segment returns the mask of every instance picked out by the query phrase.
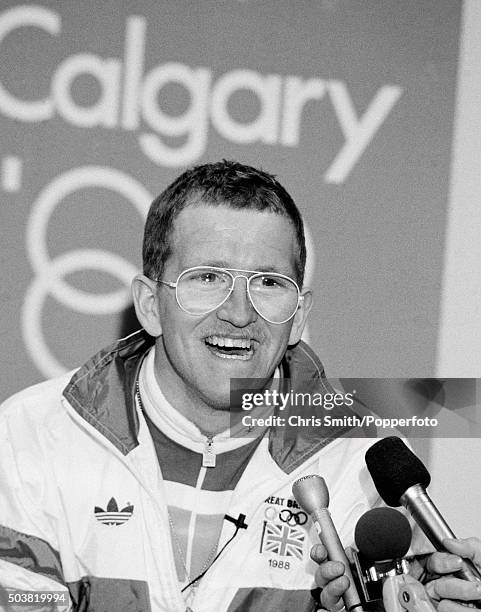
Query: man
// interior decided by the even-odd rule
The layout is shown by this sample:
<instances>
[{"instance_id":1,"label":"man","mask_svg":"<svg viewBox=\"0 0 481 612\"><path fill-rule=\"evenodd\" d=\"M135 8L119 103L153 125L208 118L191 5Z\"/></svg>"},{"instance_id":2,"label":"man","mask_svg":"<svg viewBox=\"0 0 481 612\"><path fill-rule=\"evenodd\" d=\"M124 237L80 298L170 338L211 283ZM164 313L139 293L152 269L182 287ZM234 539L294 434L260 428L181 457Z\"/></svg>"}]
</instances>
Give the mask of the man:
<instances>
[{"instance_id":1,"label":"man","mask_svg":"<svg viewBox=\"0 0 481 612\"><path fill-rule=\"evenodd\" d=\"M6 589L53 591L68 587L76 610L226 611L315 610L320 605L339 608L336 580L340 574L322 563L317 582L324 587L320 602L314 589L317 564L309 558L314 528L292 498L291 487L295 479L311 473L322 473L331 493L330 509L343 542L350 543L357 518L378 499L364 466L364 453L371 441L354 438L347 428L300 427L292 438L281 425L245 427L231 415L230 379L261 379L265 388L276 390L287 381L292 392L307 378L322 395L333 393L316 356L300 339L312 301L311 291L302 288L306 254L302 220L290 196L271 175L231 161L199 166L183 174L153 202L146 224L143 249L144 273L133 280L133 299L142 330L99 353L74 373L30 388L8 401L1 412L0 519L1 524L0 585ZM269 405L259 408L265 419L275 414Z\"/></svg>"}]
</instances>

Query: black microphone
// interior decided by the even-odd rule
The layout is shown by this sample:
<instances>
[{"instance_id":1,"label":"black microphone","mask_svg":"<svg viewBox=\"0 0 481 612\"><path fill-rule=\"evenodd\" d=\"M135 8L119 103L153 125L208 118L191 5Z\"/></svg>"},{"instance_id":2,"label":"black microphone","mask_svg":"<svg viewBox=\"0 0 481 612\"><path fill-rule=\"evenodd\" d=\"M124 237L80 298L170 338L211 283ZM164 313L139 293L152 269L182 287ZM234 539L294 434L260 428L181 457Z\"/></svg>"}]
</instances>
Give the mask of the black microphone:
<instances>
[{"instance_id":1,"label":"black microphone","mask_svg":"<svg viewBox=\"0 0 481 612\"><path fill-rule=\"evenodd\" d=\"M428 471L419 458L397 437L388 437L379 441L369 448L365 457L367 466L378 492L388 506L405 506L436 549L440 551L447 551L442 543L443 539L456 537L445 521L425 490L430 483L431 479ZM481 574L469 559L462 559L462 569L455 573L459 577L472 582L481 582Z\"/></svg>"},{"instance_id":2,"label":"black microphone","mask_svg":"<svg viewBox=\"0 0 481 612\"><path fill-rule=\"evenodd\" d=\"M292 491L297 503L307 514L311 515L321 541L327 551L329 560L342 562L345 568L344 574L349 578L349 586L343 595L343 599L347 612L357 608L357 612L363 612L361 600L357 591L346 554L342 545L328 509L329 499L329 493L324 479L317 475L310 475L299 479L293 484Z\"/></svg>"},{"instance_id":3,"label":"black microphone","mask_svg":"<svg viewBox=\"0 0 481 612\"><path fill-rule=\"evenodd\" d=\"M224 519L231 522L235 525L237 530L240 529L247 529L248 525L245 522L246 515L240 513L238 517L236 518L230 516L226 514L224 515Z\"/></svg>"},{"instance_id":4,"label":"black microphone","mask_svg":"<svg viewBox=\"0 0 481 612\"><path fill-rule=\"evenodd\" d=\"M397 562L405 556L411 544L412 532L407 518L400 512L391 508L382 507L371 509L361 516L356 525L354 537L357 548L365 560L379 565L379 569L386 572L396 568Z\"/></svg>"},{"instance_id":5,"label":"black microphone","mask_svg":"<svg viewBox=\"0 0 481 612\"><path fill-rule=\"evenodd\" d=\"M421 583L409 574L409 560L403 558L409 548L412 535L411 528L405 516L392 508L376 508L364 514L359 520L355 529L355 542L359 549L359 555L354 554L358 574L362 578L361 585L368 604L376 603L376 610L381 602L385 612L435 612L434 606ZM369 564L367 571L362 571L360 559Z\"/></svg>"},{"instance_id":6,"label":"black microphone","mask_svg":"<svg viewBox=\"0 0 481 612\"><path fill-rule=\"evenodd\" d=\"M381 602L384 609L393 608L392 597L385 597L388 588L392 594L397 594L400 586L399 576L404 576L408 574L410 565L409 560L404 558L410 546L412 535L410 524L406 517L398 511L391 508L381 507L367 511L357 522L354 535L355 543L359 552L353 551L354 562L360 587L367 605L369 609L379 609ZM392 584L386 584L389 580Z\"/></svg>"}]
</instances>

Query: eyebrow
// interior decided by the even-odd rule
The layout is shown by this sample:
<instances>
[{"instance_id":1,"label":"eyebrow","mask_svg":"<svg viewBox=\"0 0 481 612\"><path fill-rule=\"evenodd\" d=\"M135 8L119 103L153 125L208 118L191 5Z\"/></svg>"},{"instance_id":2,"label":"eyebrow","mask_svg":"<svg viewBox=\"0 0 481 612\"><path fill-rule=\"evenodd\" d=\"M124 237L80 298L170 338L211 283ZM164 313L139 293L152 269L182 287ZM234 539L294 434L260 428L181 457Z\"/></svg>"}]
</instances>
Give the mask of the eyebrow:
<instances>
[{"instance_id":1,"label":"eyebrow","mask_svg":"<svg viewBox=\"0 0 481 612\"><path fill-rule=\"evenodd\" d=\"M214 267L226 269L238 269L233 267L229 264L224 261L216 260L210 260L196 265L199 266ZM262 269L250 270L254 271L267 273L272 272L287 275L289 276L290 272L288 271L280 271L278 267L270 265L268 266L263 266ZM244 271L244 268L240 269ZM189 267L194 267L193 265Z\"/></svg>"},{"instance_id":2,"label":"eyebrow","mask_svg":"<svg viewBox=\"0 0 481 612\"><path fill-rule=\"evenodd\" d=\"M287 269L283 270L275 265L270 265L259 268L246 270L249 272L258 272L262 274L268 274L272 272L276 274L281 274L290 278L291 278L297 282L297 274L295 269ZM205 260L201 263L193 264L185 267L184 270L188 268L206 267L221 268L225 270L245 270L245 268L235 268L230 266L226 261L217 259L213 260L209 259L210 260Z\"/></svg>"}]
</instances>

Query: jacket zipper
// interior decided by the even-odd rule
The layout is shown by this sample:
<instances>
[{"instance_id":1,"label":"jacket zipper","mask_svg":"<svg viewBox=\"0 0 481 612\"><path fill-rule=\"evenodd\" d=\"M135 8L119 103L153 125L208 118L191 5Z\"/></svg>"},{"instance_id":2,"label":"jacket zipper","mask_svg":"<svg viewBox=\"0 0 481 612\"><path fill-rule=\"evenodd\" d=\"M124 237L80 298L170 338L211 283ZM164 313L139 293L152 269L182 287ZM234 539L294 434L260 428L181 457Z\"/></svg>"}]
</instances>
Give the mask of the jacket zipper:
<instances>
[{"instance_id":1,"label":"jacket zipper","mask_svg":"<svg viewBox=\"0 0 481 612\"><path fill-rule=\"evenodd\" d=\"M214 443L213 436L207 436L204 445L202 456L202 467L209 468L216 466L216 456L214 450Z\"/></svg>"}]
</instances>

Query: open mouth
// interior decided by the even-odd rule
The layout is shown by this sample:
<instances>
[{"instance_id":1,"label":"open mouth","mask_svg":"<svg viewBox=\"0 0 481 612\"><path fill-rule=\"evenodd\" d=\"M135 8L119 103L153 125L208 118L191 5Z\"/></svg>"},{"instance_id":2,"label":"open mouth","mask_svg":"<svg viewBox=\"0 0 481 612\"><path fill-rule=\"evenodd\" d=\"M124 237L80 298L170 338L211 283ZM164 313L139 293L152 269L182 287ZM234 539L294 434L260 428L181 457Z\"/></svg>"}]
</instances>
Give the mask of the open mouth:
<instances>
[{"instance_id":1,"label":"open mouth","mask_svg":"<svg viewBox=\"0 0 481 612\"><path fill-rule=\"evenodd\" d=\"M218 357L227 359L246 360L251 359L254 353L253 341L251 339L212 335L205 338L205 344L212 353Z\"/></svg>"}]
</instances>

